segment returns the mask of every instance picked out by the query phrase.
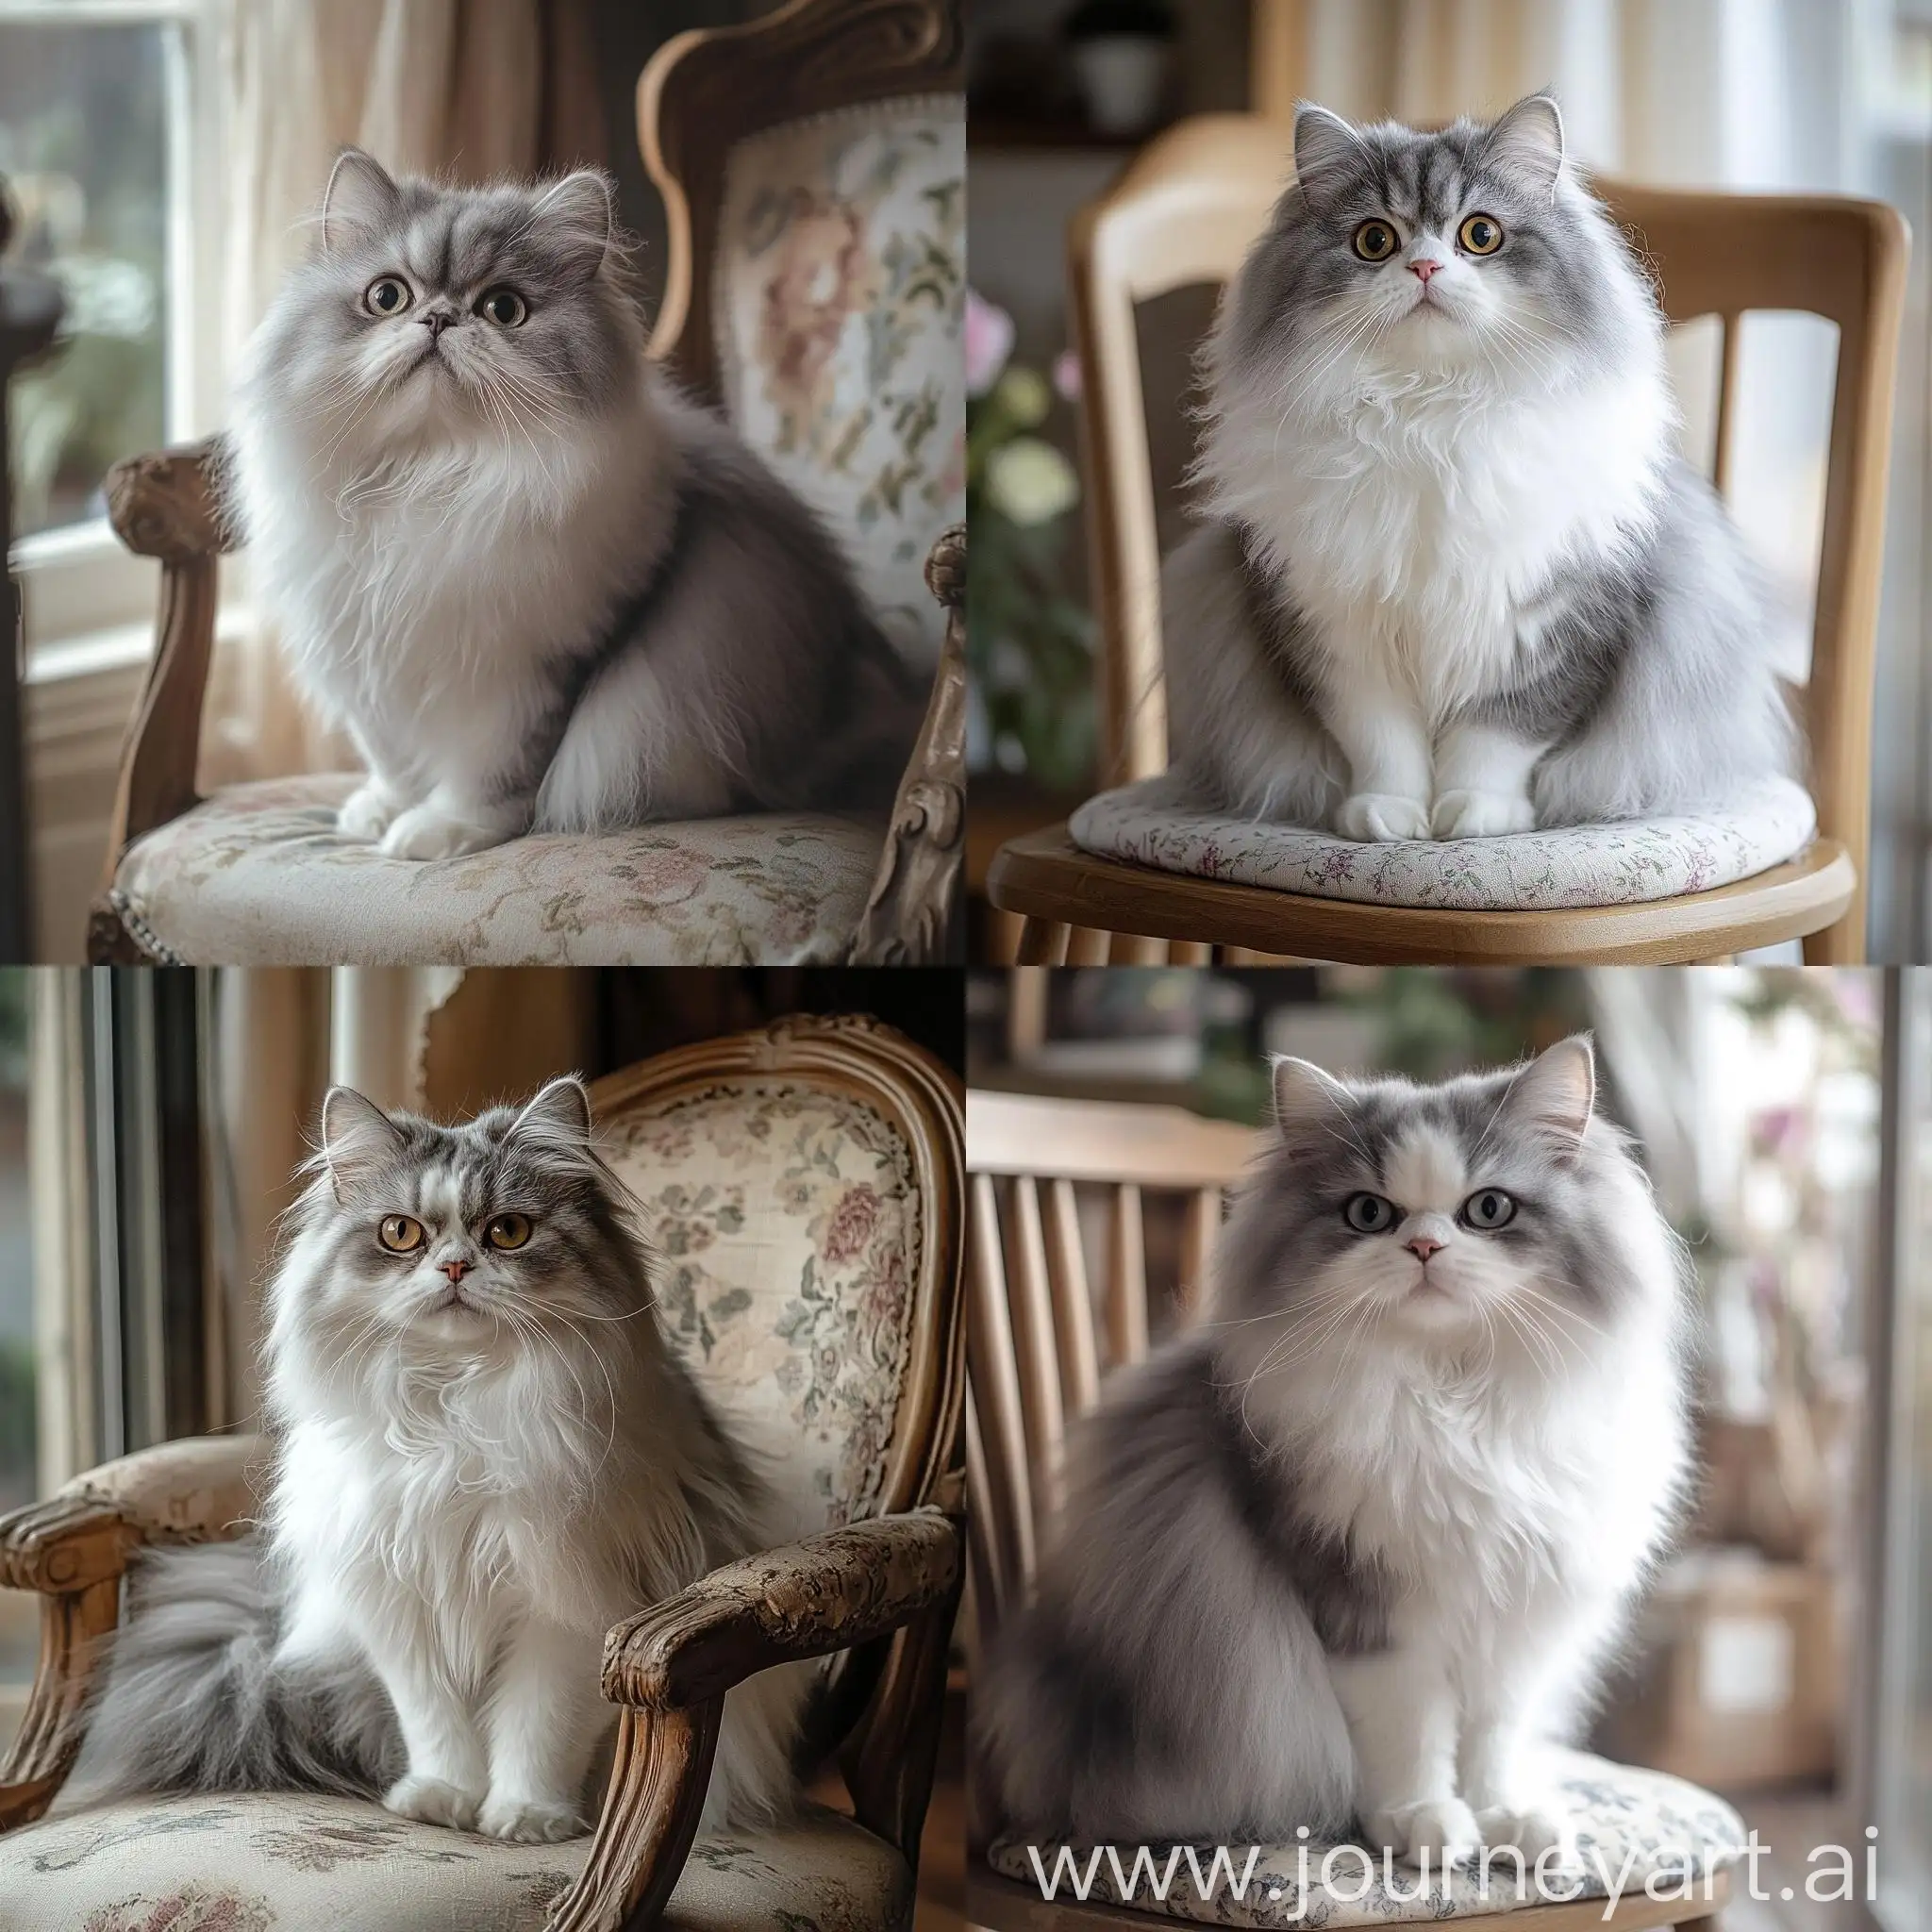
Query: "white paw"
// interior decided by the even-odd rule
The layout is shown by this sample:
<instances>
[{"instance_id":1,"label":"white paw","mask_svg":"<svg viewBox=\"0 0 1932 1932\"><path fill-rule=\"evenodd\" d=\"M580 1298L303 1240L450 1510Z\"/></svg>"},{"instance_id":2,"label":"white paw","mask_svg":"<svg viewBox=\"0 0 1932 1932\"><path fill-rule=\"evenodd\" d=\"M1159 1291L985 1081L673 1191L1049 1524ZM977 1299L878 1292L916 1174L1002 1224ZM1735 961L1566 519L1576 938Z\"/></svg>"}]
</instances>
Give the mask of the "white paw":
<instances>
[{"instance_id":1,"label":"white paw","mask_svg":"<svg viewBox=\"0 0 1932 1932\"><path fill-rule=\"evenodd\" d=\"M477 1795L438 1778L412 1774L405 1775L388 1790L383 1799L384 1807L398 1815L459 1829L470 1829L476 1820L479 1802Z\"/></svg>"},{"instance_id":2,"label":"white paw","mask_svg":"<svg viewBox=\"0 0 1932 1932\"><path fill-rule=\"evenodd\" d=\"M1526 832L1535 828L1534 809L1527 798L1472 790L1458 790L1443 792L1435 802L1431 822L1433 835L1441 841Z\"/></svg>"},{"instance_id":3,"label":"white paw","mask_svg":"<svg viewBox=\"0 0 1932 1932\"><path fill-rule=\"evenodd\" d=\"M1407 1863L1419 1866L1426 1853L1431 1869L1438 1872L1474 1860L1483 1842L1474 1813L1460 1799L1408 1804L1373 1814L1366 1822L1371 1849L1387 1846Z\"/></svg>"},{"instance_id":4,"label":"white paw","mask_svg":"<svg viewBox=\"0 0 1932 1932\"><path fill-rule=\"evenodd\" d=\"M1428 807L1422 802L1391 794L1362 793L1346 799L1336 813L1336 831L1344 838L1363 842L1425 840L1431 836Z\"/></svg>"},{"instance_id":5,"label":"white paw","mask_svg":"<svg viewBox=\"0 0 1932 1932\"><path fill-rule=\"evenodd\" d=\"M1533 1870L1544 1854L1555 1853L1555 1864L1564 1867L1574 1863L1575 1848L1569 1822L1560 1814L1538 1806L1521 1809L1498 1807L1480 1810L1475 1817L1485 1844L1491 1847L1514 1846L1522 1855L1526 1868Z\"/></svg>"},{"instance_id":6,"label":"white paw","mask_svg":"<svg viewBox=\"0 0 1932 1932\"><path fill-rule=\"evenodd\" d=\"M387 857L424 860L453 858L502 843L504 835L497 829L453 818L426 806L410 807L392 822L378 849Z\"/></svg>"},{"instance_id":7,"label":"white paw","mask_svg":"<svg viewBox=\"0 0 1932 1932\"><path fill-rule=\"evenodd\" d=\"M380 838L389 827L396 814L399 803L385 788L372 780L358 788L338 810L338 829L344 836L352 839L373 841Z\"/></svg>"},{"instance_id":8,"label":"white paw","mask_svg":"<svg viewBox=\"0 0 1932 1932\"><path fill-rule=\"evenodd\" d=\"M482 1807L476 1822L478 1831L519 1842L551 1842L582 1835L590 1826L575 1805L491 1795Z\"/></svg>"}]
</instances>

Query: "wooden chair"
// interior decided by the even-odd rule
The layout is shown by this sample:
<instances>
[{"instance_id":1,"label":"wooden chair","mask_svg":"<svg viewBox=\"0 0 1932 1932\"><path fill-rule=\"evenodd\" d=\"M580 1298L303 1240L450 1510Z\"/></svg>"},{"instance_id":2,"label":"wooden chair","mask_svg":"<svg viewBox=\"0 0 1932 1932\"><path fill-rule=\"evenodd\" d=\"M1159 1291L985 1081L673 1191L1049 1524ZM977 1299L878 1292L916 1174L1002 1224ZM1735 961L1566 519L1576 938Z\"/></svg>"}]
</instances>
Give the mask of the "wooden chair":
<instances>
[{"instance_id":1,"label":"wooden chair","mask_svg":"<svg viewBox=\"0 0 1932 1932\"><path fill-rule=\"evenodd\" d=\"M1149 1295L1145 1250L1146 1197L1177 1193L1186 1202L1169 1319L1191 1320L1222 1221L1224 1197L1257 1148L1254 1132L1172 1108L1069 1101L973 1090L967 1100L967 1164L971 1200L968 1274L969 1387L966 1416L969 1511L969 1653L975 1664L1005 1617L1027 1597L1042 1532L1058 1502L1066 1428L1095 1405L1104 1373L1143 1359L1164 1311ZM1093 1926L1149 1926L1150 1915L1102 1904L1056 1901L992 1870L984 1855L996 1821L975 1816L968 1872L968 1920L984 1932L1074 1932ZM1607 1917L1602 1900L1517 1909L1455 1923L1489 1932L1579 1932L1603 1923L1628 1928L1685 1923L1691 1932L1719 1932L1704 1902L1674 1906L1639 1902ZM1097 1308L1081 1219L1082 1195L1105 1237ZM1712 1905L1728 1897L1728 1881L1719 1878Z\"/></svg>"},{"instance_id":2,"label":"wooden chair","mask_svg":"<svg viewBox=\"0 0 1932 1932\"><path fill-rule=\"evenodd\" d=\"M1201 879L1090 856L1059 825L1011 840L993 859L988 891L994 906L1024 917L1018 956L1023 962L1162 961L1174 942L1357 962L1678 962L1703 959L1800 936L1814 964L1862 960L1870 800L1870 727L1890 424L1908 239L1902 218L1886 205L1834 196L1709 193L1610 185L1605 195L1657 273L1672 323L1715 315L1724 330L1714 480L1728 482L1741 316L1753 309L1805 310L1837 323L1840 338L1811 669L1805 705L1818 831L1809 848L1786 864L1721 889L1648 903L1558 910L1459 912L1358 904ZM1113 188L1076 217L1070 242L1071 301L1085 374L1084 432L1091 563L1100 624L1102 767L1110 785L1154 776L1168 765L1153 484L1136 326L1138 307L1177 288L1227 281L1263 224L1290 167L1285 131L1260 117L1219 114L1184 122L1148 145Z\"/></svg>"},{"instance_id":3,"label":"wooden chair","mask_svg":"<svg viewBox=\"0 0 1932 1932\"><path fill-rule=\"evenodd\" d=\"M838 462L801 460L785 440L799 430L765 402L756 329L761 272L745 232L757 214L740 179L776 141L799 168L832 158L842 128L868 116L875 128L898 112L914 142L953 123L941 170L963 197L963 39L958 0L790 0L747 25L685 33L664 44L644 70L638 94L641 152L669 213L667 287L649 346L700 399L722 408L855 550L861 581L898 630L933 634L938 661L929 708L885 830L827 815L786 815L787 862L774 868L745 821L709 821L555 844L538 886L516 874L514 846L446 863L443 877L462 876L463 896L422 893L425 871L332 843L332 812L349 780L310 777L197 793L201 716L216 616L216 559L236 547L219 508L219 442L130 459L109 475L109 516L124 543L162 565L156 656L122 756L105 879L90 918L89 957L97 962L326 963L783 963L797 952L801 925L862 963L924 963L949 957L964 833L964 526L940 530L945 441L964 419L958 374L933 397L924 441L867 468L842 444ZM958 296L935 284L907 305L908 358L958 363ZM330 906L287 938L291 890ZM664 867L669 847L680 876L676 892L654 894L636 881ZM893 472L860 525L858 494L882 466ZM963 277L963 248L946 242L937 256ZM834 192L793 173L787 192ZM313 865L308 888L291 886L300 864ZM682 907L674 931L658 904Z\"/></svg>"},{"instance_id":4,"label":"wooden chair","mask_svg":"<svg viewBox=\"0 0 1932 1932\"><path fill-rule=\"evenodd\" d=\"M670 1923L727 1932L820 1904L841 1924L894 1932L909 1923L920 1836L932 1784L950 1639L962 1578L961 1099L957 1080L920 1048L869 1019L801 1020L675 1052L611 1075L591 1090L600 1133L654 1229L675 1224L680 1258L661 1302L698 1379L767 1466L793 1542L717 1571L611 1629L604 1650L603 1690L620 1708L617 1757L593 1838L552 1846L519 1845L404 1822L362 1801L233 1793L58 1811L17 1840L0 1839L0 1886L9 1927L69 1926L88 1916L80 1888L99 1884L104 1905L144 1887L178 1898L191 1884L235 1898L227 1924L341 1923L378 1932L439 1924L590 1932ZM42 1592L43 1644L28 1710L0 1778L0 1832L31 1824L57 1796L79 1745L96 1642L118 1623L122 1575L138 1548L232 1538L257 1514L263 1438L225 1436L169 1442L92 1471L46 1501L0 1519L0 1584ZM796 1824L706 1842L688 1866L726 1689L765 1667L833 1654L815 1746L842 1768L854 1816L808 1807ZM119 1831L117 1854L82 1868L84 1849ZM835 1211L847 1231L834 1253L820 1233ZM192 1848L185 1867L166 1863L172 1846Z\"/></svg>"}]
</instances>

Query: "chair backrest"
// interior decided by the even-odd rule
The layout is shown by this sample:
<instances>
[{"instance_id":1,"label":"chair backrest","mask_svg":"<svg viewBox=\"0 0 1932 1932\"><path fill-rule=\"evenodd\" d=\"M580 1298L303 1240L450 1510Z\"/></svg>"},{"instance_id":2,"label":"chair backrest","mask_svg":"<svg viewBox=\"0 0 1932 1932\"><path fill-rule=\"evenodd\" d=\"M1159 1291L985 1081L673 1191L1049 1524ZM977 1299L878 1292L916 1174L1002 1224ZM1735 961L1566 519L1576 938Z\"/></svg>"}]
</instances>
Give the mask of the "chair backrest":
<instances>
[{"instance_id":1,"label":"chair backrest","mask_svg":"<svg viewBox=\"0 0 1932 1932\"><path fill-rule=\"evenodd\" d=\"M956 1507L964 1367L959 1308L961 1136L958 1082L923 1049L870 1020L793 1018L758 1032L697 1044L609 1075L591 1090L600 1134L616 1167L643 1207L646 1231L667 1261L660 1317L702 1385L752 1447L777 1494L785 1534L795 1538L860 1518L941 1502Z\"/></svg>"},{"instance_id":2,"label":"chair backrest","mask_svg":"<svg viewBox=\"0 0 1932 1932\"><path fill-rule=\"evenodd\" d=\"M1142 1359L1154 1323L1148 1282L1146 1195L1178 1196L1182 1204L1179 1248L1171 1268L1182 1320L1191 1308L1220 1226L1224 1194L1257 1151L1253 1131L1171 1107L1062 1100L974 1090L967 1100L967 1161L970 1182L968 1469L974 1641L989 1637L1006 1607L1022 1601L1031 1584L1041 1530L1058 1500L1066 1425L1094 1406L1104 1372Z\"/></svg>"},{"instance_id":3,"label":"chair backrest","mask_svg":"<svg viewBox=\"0 0 1932 1932\"><path fill-rule=\"evenodd\" d=\"M912 662L931 666L940 653L945 617L924 584L924 565L941 531L964 516L965 121L960 0L793 0L746 25L685 33L667 42L645 68L638 92L643 158L668 209L667 287L651 345L701 397L724 408L746 439L837 530L894 641Z\"/></svg>"},{"instance_id":4,"label":"chair backrest","mask_svg":"<svg viewBox=\"0 0 1932 1932\"><path fill-rule=\"evenodd\" d=\"M1703 192L1601 183L1598 190L1655 271L1673 325L1714 315L1724 330L1713 476L1722 491L1729 481L1741 317L1754 310L1807 311L1838 325L1839 340L1807 706L1812 786L1821 832L1844 843L1859 872L1859 891L1845 924L1860 932L1869 831L1871 709L1891 415L1908 236L1898 213L1883 204L1839 196ZM1102 776L1112 784L1153 775L1168 764L1155 511L1136 325L1138 306L1183 285L1228 282L1291 173L1288 130L1276 120L1229 113L1183 122L1150 143L1110 190L1081 211L1070 235L1071 306L1083 363L1088 526L1101 636Z\"/></svg>"}]
</instances>

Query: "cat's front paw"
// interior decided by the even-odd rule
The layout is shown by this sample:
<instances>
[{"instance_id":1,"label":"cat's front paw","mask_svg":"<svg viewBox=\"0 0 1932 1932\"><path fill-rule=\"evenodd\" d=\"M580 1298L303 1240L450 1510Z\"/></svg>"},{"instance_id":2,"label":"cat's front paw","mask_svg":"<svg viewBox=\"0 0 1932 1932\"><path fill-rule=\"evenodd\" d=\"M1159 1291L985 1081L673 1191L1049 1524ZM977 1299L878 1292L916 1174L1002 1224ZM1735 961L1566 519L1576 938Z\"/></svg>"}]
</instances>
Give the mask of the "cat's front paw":
<instances>
[{"instance_id":1,"label":"cat's front paw","mask_svg":"<svg viewBox=\"0 0 1932 1932\"><path fill-rule=\"evenodd\" d=\"M477 1830L508 1840L524 1842L552 1842L578 1836L588 1830L590 1825L577 1807L570 1804L491 1795L484 1805L477 1818Z\"/></svg>"},{"instance_id":2,"label":"cat's front paw","mask_svg":"<svg viewBox=\"0 0 1932 1932\"><path fill-rule=\"evenodd\" d=\"M1431 819L1432 833L1438 840L1455 840L1527 832L1535 828L1534 808L1526 797L1472 790L1446 791L1436 801Z\"/></svg>"},{"instance_id":3,"label":"cat's front paw","mask_svg":"<svg viewBox=\"0 0 1932 1932\"><path fill-rule=\"evenodd\" d=\"M458 1829L469 1829L477 1822L479 1796L439 1778L411 1774L404 1776L389 1789L382 1801L385 1808L401 1816Z\"/></svg>"},{"instance_id":4,"label":"cat's front paw","mask_svg":"<svg viewBox=\"0 0 1932 1932\"><path fill-rule=\"evenodd\" d=\"M1392 794L1360 793L1346 799L1337 810L1335 827L1342 838L1364 842L1382 842L1428 839L1430 835L1429 808L1423 802Z\"/></svg>"},{"instance_id":5,"label":"cat's front paw","mask_svg":"<svg viewBox=\"0 0 1932 1932\"><path fill-rule=\"evenodd\" d=\"M414 806L393 820L378 847L383 856L418 860L447 858L481 850L502 843L505 834L499 829L451 817L427 806Z\"/></svg>"},{"instance_id":6,"label":"cat's front paw","mask_svg":"<svg viewBox=\"0 0 1932 1932\"><path fill-rule=\"evenodd\" d=\"M1526 1869L1535 1869L1538 1861L1549 1854L1557 1866L1569 1866L1575 1861L1575 1844L1568 1819L1554 1808L1535 1806L1521 1809L1506 1807L1486 1808L1476 1813L1476 1822L1487 1847L1515 1847L1521 1854Z\"/></svg>"},{"instance_id":7,"label":"cat's front paw","mask_svg":"<svg viewBox=\"0 0 1932 1932\"><path fill-rule=\"evenodd\" d=\"M1431 1869L1439 1873L1474 1860L1484 1843L1474 1815L1460 1799L1413 1803L1373 1813L1365 1823L1371 1848L1387 1847L1405 1862L1420 1867L1425 1855Z\"/></svg>"},{"instance_id":8,"label":"cat's front paw","mask_svg":"<svg viewBox=\"0 0 1932 1932\"><path fill-rule=\"evenodd\" d=\"M373 780L358 787L341 807L338 813L338 830L344 837L360 841L376 841L387 831L400 808L400 801L384 786Z\"/></svg>"}]
</instances>

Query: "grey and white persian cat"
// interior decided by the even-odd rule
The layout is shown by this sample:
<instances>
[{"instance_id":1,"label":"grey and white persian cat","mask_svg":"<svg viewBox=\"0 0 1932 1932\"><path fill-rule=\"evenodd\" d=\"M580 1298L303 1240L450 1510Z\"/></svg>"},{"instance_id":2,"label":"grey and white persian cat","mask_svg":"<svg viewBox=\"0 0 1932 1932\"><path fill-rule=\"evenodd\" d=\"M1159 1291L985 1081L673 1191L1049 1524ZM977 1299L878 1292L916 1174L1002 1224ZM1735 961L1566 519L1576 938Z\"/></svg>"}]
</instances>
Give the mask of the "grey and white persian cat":
<instances>
[{"instance_id":1,"label":"grey and white persian cat","mask_svg":"<svg viewBox=\"0 0 1932 1932\"><path fill-rule=\"evenodd\" d=\"M302 691L361 751L369 777L341 808L341 830L402 858L437 858L488 847L528 830L584 831L753 808L863 808L888 803L918 724L919 695L824 527L717 416L691 405L649 362L605 176L579 171L549 185L451 189L390 175L365 153L347 150L331 174L313 254L289 275L248 347L232 435L231 505Z\"/></svg>"},{"instance_id":2,"label":"grey and white persian cat","mask_svg":"<svg viewBox=\"0 0 1932 1932\"><path fill-rule=\"evenodd\" d=\"M1448 839L1653 814L1720 802L1790 766L1791 732L1774 665L1803 649L1710 486L1678 454L1658 302L1621 232L1567 160L1557 105L1539 94L1485 126L1464 120L1435 135L1389 125L1357 127L1314 106L1301 108L1294 128L1295 176L1232 286L1206 354L1207 425L1197 465L1206 520L1166 563L1164 634L1175 761L1192 791L1240 815L1332 828L1351 840Z\"/></svg>"},{"instance_id":3,"label":"grey and white persian cat","mask_svg":"<svg viewBox=\"0 0 1932 1932\"><path fill-rule=\"evenodd\" d=\"M78 1798L145 1790L306 1788L374 1796L403 1816L526 1841L560 1839L585 1830L587 1787L615 1715L599 1691L602 1643L610 1626L717 1566L777 1541L760 1482L664 1339L654 1311L654 1265L623 1187L594 1148L586 1091L561 1078L519 1109L498 1107L458 1127L385 1112L346 1088L327 1095L321 1149L271 1289L265 1398L276 1456L263 1523L242 1541L144 1556L132 1575L129 1611L75 1775ZM792 1802L791 1759L810 1673L795 1665L763 1673L729 1692L704 1815L707 1825L771 1818Z\"/></svg>"},{"instance_id":4,"label":"grey and white persian cat","mask_svg":"<svg viewBox=\"0 0 1932 1932\"><path fill-rule=\"evenodd\" d=\"M1221 1241L1203 1320L1116 1381L1071 1444L1065 1504L1041 1563L1036 1599L998 1641L975 1715L979 1760L1011 1825L1091 1843L1272 1841L1351 1835L1438 1871L1486 1845L1516 1845L1526 1864L1571 1851L1562 1800L1539 1767L1539 1744L1574 1724L1674 1522L1688 1462L1678 1250L1625 1138L1596 1112L1589 1043L1571 1039L1519 1069L1422 1088L1392 1078L1345 1085L1292 1058L1274 1068L1278 1132L1238 1200Z\"/></svg>"}]
</instances>

